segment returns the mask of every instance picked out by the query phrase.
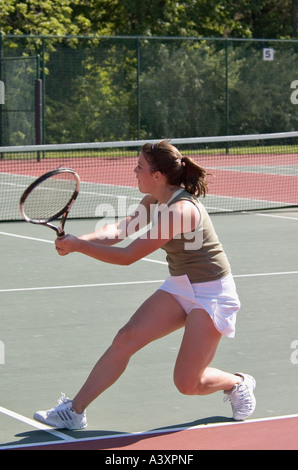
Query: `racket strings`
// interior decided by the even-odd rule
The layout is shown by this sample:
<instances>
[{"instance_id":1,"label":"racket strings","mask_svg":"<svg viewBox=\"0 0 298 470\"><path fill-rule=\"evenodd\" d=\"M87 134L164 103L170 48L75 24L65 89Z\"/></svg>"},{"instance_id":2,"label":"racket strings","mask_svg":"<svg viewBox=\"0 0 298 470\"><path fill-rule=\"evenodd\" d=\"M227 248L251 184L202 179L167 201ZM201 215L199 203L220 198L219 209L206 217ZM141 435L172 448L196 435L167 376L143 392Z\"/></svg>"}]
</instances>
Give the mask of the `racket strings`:
<instances>
[{"instance_id":1,"label":"racket strings","mask_svg":"<svg viewBox=\"0 0 298 470\"><path fill-rule=\"evenodd\" d=\"M61 175L56 175L43 181L30 192L27 197L24 204L24 211L27 217L35 221L46 221L54 218L68 205L71 200L73 195L76 190L77 182L75 178L72 174L64 174L62 179Z\"/></svg>"}]
</instances>

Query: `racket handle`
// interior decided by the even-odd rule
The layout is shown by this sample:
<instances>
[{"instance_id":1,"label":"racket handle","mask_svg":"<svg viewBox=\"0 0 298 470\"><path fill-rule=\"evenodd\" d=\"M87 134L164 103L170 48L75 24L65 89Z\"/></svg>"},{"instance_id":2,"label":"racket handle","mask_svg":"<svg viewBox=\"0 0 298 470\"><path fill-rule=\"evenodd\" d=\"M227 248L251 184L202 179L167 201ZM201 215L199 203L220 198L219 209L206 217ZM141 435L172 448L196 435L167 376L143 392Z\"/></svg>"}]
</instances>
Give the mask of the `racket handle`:
<instances>
[{"instance_id":1,"label":"racket handle","mask_svg":"<svg viewBox=\"0 0 298 470\"><path fill-rule=\"evenodd\" d=\"M65 233L63 229L61 232L57 232L57 237L60 238L64 237L65 235Z\"/></svg>"}]
</instances>

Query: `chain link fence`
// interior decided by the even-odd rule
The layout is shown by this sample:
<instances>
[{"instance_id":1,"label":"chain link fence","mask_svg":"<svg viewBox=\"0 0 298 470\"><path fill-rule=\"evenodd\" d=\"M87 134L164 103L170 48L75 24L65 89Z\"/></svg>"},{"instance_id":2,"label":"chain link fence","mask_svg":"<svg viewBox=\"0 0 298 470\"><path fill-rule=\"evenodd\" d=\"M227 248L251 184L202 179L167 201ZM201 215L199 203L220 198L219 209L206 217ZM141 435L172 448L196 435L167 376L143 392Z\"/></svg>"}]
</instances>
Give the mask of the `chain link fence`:
<instances>
[{"instance_id":1,"label":"chain link fence","mask_svg":"<svg viewBox=\"0 0 298 470\"><path fill-rule=\"evenodd\" d=\"M0 103L0 145L25 145L37 143L58 143L194 137L264 133L293 131L298 129L298 106L292 97L298 80L298 40L250 40L164 37L52 37L2 35L0 39L0 76L3 99Z\"/></svg>"}]
</instances>

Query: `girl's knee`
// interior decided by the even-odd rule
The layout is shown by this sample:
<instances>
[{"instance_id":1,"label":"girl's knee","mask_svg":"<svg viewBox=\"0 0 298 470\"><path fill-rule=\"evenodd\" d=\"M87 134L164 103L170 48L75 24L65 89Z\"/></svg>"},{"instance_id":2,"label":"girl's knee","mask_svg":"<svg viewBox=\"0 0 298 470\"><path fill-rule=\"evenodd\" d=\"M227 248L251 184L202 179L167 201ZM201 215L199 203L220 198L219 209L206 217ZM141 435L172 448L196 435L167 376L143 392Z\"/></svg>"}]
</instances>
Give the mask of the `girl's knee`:
<instances>
[{"instance_id":1,"label":"girl's knee","mask_svg":"<svg viewBox=\"0 0 298 470\"><path fill-rule=\"evenodd\" d=\"M112 343L112 347L117 349L130 356L134 354L139 348L138 343L138 336L132 327L128 324L121 328L116 335Z\"/></svg>"},{"instance_id":2,"label":"girl's knee","mask_svg":"<svg viewBox=\"0 0 298 470\"><path fill-rule=\"evenodd\" d=\"M114 336L113 344L121 346L121 345L125 345L130 342L133 336L133 334L130 328L126 325L120 329L117 333L115 337Z\"/></svg>"}]
</instances>

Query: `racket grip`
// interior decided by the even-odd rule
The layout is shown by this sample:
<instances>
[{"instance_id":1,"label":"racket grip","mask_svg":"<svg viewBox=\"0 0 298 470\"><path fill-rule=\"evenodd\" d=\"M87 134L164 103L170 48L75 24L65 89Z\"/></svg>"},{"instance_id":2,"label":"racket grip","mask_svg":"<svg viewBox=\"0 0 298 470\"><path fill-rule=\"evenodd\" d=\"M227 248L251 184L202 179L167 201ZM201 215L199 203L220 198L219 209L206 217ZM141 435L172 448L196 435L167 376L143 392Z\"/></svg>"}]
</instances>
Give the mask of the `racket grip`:
<instances>
[{"instance_id":1,"label":"racket grip","mask_svg":"<svg viewBox=\"0 0 298 470\"><path fill-rule=\"evenodd\" d=\"M65 233L63 229L60 233L60 231L58 232L57 233L57 237L60 238L64 237L65 235Z\"/></svg>"}]
</instances>

